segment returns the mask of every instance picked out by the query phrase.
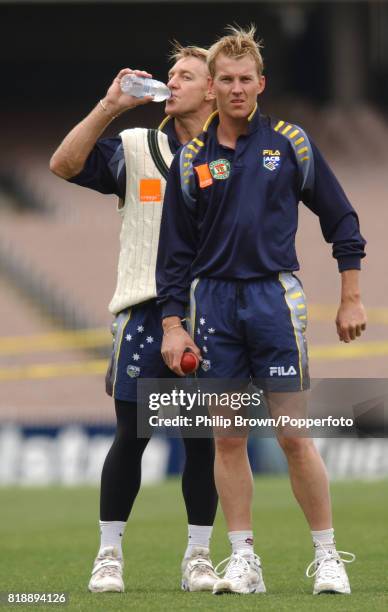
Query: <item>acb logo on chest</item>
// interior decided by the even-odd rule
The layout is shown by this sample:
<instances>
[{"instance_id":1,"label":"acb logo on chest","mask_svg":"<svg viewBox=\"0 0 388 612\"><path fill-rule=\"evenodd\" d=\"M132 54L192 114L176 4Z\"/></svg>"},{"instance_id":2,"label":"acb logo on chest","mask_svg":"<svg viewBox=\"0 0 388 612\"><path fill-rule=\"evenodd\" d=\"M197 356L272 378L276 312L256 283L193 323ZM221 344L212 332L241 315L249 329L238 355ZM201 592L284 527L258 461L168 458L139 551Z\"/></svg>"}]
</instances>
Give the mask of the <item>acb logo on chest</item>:
<instances>
[{"instance_id":1,"label":"acb logo on chest","mask_svg":"<svg viewBox=\"0 0 388 612\"><path fill-rule=\"evenodd\" d=\"M263 166L267 169L271 171L275 170L279 167L281 159L281 155L279 150L263 149Z\"/></svg>"}]
</instances>

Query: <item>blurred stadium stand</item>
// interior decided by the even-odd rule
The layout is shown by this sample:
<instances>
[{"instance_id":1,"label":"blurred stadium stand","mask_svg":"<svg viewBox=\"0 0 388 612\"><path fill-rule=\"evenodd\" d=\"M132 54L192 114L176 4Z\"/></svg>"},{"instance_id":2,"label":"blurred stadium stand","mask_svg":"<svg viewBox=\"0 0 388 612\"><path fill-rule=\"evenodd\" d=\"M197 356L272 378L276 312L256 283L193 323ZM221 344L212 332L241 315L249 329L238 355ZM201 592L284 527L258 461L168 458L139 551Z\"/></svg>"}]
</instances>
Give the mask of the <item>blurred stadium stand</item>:
<instances>
[{"instance_id":1,"label":"blurred stadium stand","mask_svg":"<svg viewBox=\"0 0 388 612\"><path fill-rule=\"evenodd\" d=\"M120 218L115 212L115 199L67 184L49 173L47 160L64 135L95 104L122 65L151 69L157 78L166 78L168 40L208 45L227 23L236 21L234 3L154 3L20 4L0 2L0 65L4 89L0 102L3 123L0 142L0 365L0 482L98 480L99 468L113 432L112 401L103 394L104 357L109 353L110 316L106 309L115 285ZM366 304L375 309L386 307L387 275L383 274L388 216L387 198L388 128L386 111L388 99L388 43L384 32L388 26L388 5L383 3L239 2L239 24L255 23L264 39L268 84L262 105L265 112L302 125L310 133L332 165L360 215L362 230L369 242L363 288ZM316 218L302 209L298 246L304 284L311 302L326 305L337 303L338 281L328 246L323 243ZM312 361L313 376L387 377L386 349L365 359ZM107 134L117 133L125 127L157 125L163 115L162 105L149 105L112 123ZM251 449L252 460L259 471L284 471L284 461L272 440ZM179 446L170 448L167 443L157 439L149 454L160 453L162 470L148 479L178 470L182 460ZM309 332L310 343L337 342L331 316L311 320ZM379 459L384 440L374 441L376 462L343 471L355 475L388 473L388 465ZM387 324L383 315L368 329L368 341L387 341ZM58 332L90 329L93 336L61 336L54 351L49 336ZM77 467L55 471L60 451L65 466L74 452L79 459ZM20 349L7 352L10 337L21 338ZM333 454L335 446L326 441L322 448ZM336 462L331 460L331 472L336 475ZM37 337L36 348L31 350L32 339Z\"/></svg>"}]
</instances>

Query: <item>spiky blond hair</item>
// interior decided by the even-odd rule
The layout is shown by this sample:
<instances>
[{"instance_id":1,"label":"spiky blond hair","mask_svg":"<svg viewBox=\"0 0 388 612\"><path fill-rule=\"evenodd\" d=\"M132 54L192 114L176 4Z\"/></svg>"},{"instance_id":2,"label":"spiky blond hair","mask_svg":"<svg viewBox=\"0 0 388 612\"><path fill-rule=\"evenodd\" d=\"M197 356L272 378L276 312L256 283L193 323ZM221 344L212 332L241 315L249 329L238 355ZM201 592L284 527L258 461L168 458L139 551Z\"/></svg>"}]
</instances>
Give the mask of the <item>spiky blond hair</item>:
<instances>
[{"instance_id":1,"label":"spiky blond hair","mask_svg":"<svg viewBox=\"0 0 388 612\"><path fill-rule=\"evenodd\" d=\"M180 44L176 39L172 43L172 48L169 54L169 60L175 63L181 59L192 57L194 57L201 60L205 63L207 63L208 50L204 48L197 46L192 45L184 46Z\"/></svg>"},{"instance_id":2,"label":"spiky blond hair","mask_svg":"<svg viewBox=\"0 0 388 612\"><path fill-rule=\"evenodd\" d=\"M217 57L221 54L231 58L238 59L250 55L255 62L259 76L263 74L264 66L261 50L263 47L263 43L261 40L257 41L255 37L256 32L256 28L252 23L249 28L245 29L235 26L230 25L226 27L228 34L218 39L210 48L207 55L207 63L211 77L214 78L215 74L215 64Z\"/></svg>"}]
</instances>

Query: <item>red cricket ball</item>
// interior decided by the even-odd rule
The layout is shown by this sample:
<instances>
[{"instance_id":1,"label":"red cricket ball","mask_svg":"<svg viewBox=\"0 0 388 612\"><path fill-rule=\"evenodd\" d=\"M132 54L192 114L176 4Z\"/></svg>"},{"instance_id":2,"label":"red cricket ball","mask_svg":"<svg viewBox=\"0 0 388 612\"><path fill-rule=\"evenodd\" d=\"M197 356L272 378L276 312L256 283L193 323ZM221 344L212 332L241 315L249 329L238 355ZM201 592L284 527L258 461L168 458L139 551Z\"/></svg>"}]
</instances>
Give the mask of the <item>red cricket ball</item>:
<instances>
[{"instance_id":1,"label":"red cricket ball","mask_svg":"<svg viewBox=\"0 0 388 612\"><path fill-rule=\"evenodd\" d=\"M195 353L191 352L192 351L188 351L182 354L181 363L180 365L182 370L185 374L190 374L197 370L197 369L199 365L199 360Z\"/></svg>"}]
</instances>

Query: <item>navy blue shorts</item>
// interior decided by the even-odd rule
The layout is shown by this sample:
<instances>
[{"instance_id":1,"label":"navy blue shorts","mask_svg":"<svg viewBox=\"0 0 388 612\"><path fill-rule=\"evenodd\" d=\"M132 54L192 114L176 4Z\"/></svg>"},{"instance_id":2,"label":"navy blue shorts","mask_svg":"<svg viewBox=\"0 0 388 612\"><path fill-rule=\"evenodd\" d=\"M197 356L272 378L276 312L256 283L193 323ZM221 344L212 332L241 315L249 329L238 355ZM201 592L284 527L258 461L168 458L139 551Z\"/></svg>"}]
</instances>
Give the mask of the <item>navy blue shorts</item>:
<instances>
[{"instance_id":1,"label":"navy blue shorts","mask_svg":"<svg viewBox=\"0 0 388 612\"><path fill-rule=\"evenodd\" d=\"M201 351L203 359L197 375L202 378L245 379L254 379L258 386L268 390L291 391L305 390L309 388L309 380L307 346L305 335L307 320L306 300L302 286L296 276L288 272L284 272L253 281L231 281L211 279L197 279L192 283L190 311L192 337Z\"/></svg>"},{"instance_id":2,"label":"navy blue shorts","mask_svg":"<svg viewBox=\"0 0 388 612\"><path fill-rule=\"evenodd\" d=\"M176 376L165 364L161 355L161 345L163 333L161 319L161 308L157 305L156 300L151 300L122 311L117 315L112 325L113 343L113 350L106 378L106 390L108 394L119 400L137 402L137 378L171 378Z\"/></svg>"}]
</instances>

